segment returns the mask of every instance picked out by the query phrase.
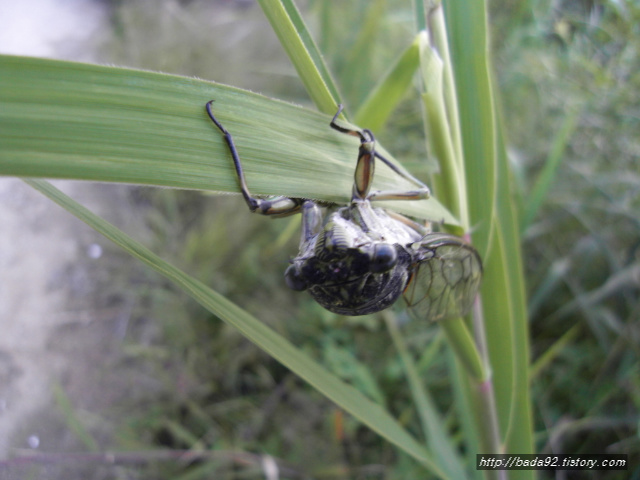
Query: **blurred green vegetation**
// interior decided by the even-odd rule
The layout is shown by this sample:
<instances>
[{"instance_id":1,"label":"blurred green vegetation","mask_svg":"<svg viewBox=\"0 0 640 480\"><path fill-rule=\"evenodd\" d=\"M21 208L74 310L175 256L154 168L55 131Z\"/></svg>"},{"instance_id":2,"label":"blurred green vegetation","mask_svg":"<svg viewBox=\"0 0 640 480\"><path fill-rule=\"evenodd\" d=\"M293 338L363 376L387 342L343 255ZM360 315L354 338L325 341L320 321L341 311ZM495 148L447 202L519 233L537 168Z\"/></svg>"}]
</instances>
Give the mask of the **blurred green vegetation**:
<instances>
[{"instance_id":1,"label":"blurred green vegetation","mask_svg":"<svg viewBox=\"0 0 640 480\"><path fill-rule=\"evenodd\" d=\"M523 213L526 209L529 196L567 122L574 122L570 133L558 143L561 159L550 180L540 209L524 231L524 251L529 287L533 361L540 359L532 384L541 449L578 453L601 452L629 453L632 466L640 463L640 442L638 438L640 325L640 140L640 103L636 92L640 83L640 5L630 1L519 2L519 8L494 4L494 53L513 163L520 178ZM570 337L551 357L544 356L567 333Z\"/></svg>"},{"instance_id":2,"label":"blurred green vegetation","mask_svg":"<svg viewBox=\"0 0 640 480\"><path fill-rule=\"evenodd\" d=\"M631 468L623 474L599 472L570 478L627 478L640 475L640 442L638 431L640 400L640 103L640 7L634 1L545 0L490 1L495 77L524 219L535 187L543 194L540 208L523 228L525 264L529 289L533 361L532 388L538 451L570 453L629 453ZM116 420L116 437L105 447L138 451L165 448L203 453L192 461L170 462L140 458L147 466L134 478L262 478L259 456L238 460L238 452L266 453L282 461L282 478L419 478L414 464L373 433L357 423L237 333L160 280L137 283L144 310L136 310L134 325L152 321L161 326L160 332L143 342L134 327L127 338L127 360L143 361L155 388L143 389L108 414ZM250 214L241 197L210 197L190 192L136 188L131 194L140 208L146 209L150 247L260 318L376 401L381 401L410 429L418 422L397 354L379 317L335 317L307 297L287 290L282 275L298 244L298 219L274 220ZM310 103L260 9L249 2L155 2L142 0L113 3L113 32L99 47L104 62L207 78L305 104ZM330 0L304 3L301 8L348 104L359 106L375 83L413 39L415 29L411 4L393 0L341 2ZM426 154L418 92L410 92L377 138L418 176ZM445 347L437 327L409 323L402 328L440 411L452 409ZM101 293L106 296L128 287L124 282ZM459 422L448 414L449 427ZM223 456L207 456L214 449ZM545 164L551 173L544 181Z\"/></svg>"}]
</instances>

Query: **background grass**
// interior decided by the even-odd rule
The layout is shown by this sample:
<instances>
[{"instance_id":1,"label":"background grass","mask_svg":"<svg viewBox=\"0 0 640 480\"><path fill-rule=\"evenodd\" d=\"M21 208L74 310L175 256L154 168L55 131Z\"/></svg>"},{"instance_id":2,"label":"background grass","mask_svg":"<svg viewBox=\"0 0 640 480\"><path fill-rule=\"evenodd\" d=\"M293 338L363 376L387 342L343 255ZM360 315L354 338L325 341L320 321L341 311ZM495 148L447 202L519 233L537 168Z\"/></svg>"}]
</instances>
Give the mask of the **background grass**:
<instances>
[{"instance_id":1,"label":"background grass","mask_svg":"<svg viewBox=\"0 0 640 480\"><path fill-rule=\"evenodd\" d=\"M546 2L523 2L516 8L493 8L493 17L498 35L494 35L494 49L512 162L521 181L522 212L525 219L531 196L542 189L546 192L540 209L530 223L523 225L526 269L530 293L531 334L535 368L531 379L541 448L563 448L573 452L627 451L634 466L638 464L638 333L640 313L637 279L628 274L638 271L639 249L638 143L634 131L638 128L637 101L632 93L638 80L638 25L640 11L634 2L559 2L554 9ZM636 466L627 475L639 475Z\"/></svg>"},{"instance_id":2,"label":"background grass","mask_svg":"<svg viewBox=\"0 0 640 480\"><path fill-rule=\"evenodd\" d=\"M631 2L558 2L526 1L514 3L490 2L494 56L511 163L516 170L524 214L531 193L546 165L553 165L537 215L523 226L526 270L529 288L533 361L532 385L538 451L563 451L569 453L628 452L638 466L638 410L640 399L639 265L640 261L638 106L640 10ZM136 323L151 318L163 327L150 345L133 335L126 340L130 355L143 360L150 377L160 379L153 390L140 393L108 414L117 420L115 432L102 446L140 450L154 448L263 452L293 461L292 478L300 465L317 477L352 478L420 478L415 465L309 388L234 332L157 279L138 287L146 308L135 313ZM283 288L282 272L297 243L297 231L286 222L250 216L239 198L203 198L192 193L141 189L132 194L143 204L151 203L146 226L154 233L152 249L170 253L173 261L271 325L373 399L382 399L410 429L416 418L398 359L378 318L335 318L307 299ZM216 17L215 35L211 35L204 2L151 6L147 1L117 4L113 12L114 33L100 47L103 61L218 80L303 103L308 102L259 9L230 7ZM411 10L402 2L348 2L336 16L322 2L310 3L305 15L348 104L361 105L376 80L412 40ZM384 145L418 174L424 174L424 144L418 99L410 93L383 129L375 132ZM438 329L410 323L404 327L410 350L421 358L418 365L441 411L448 412L451 396L445 349ZM180 464L148 459L142 478L206 478L214 472L234 478L236 458L230 455ZM624 475L610 474L581 478L626 478L639 473L633 470ZM129 278L109 287L104 296L127 287ZM575 118L570 132L560 135L568 118ZM365 46L377 55L360 55Z\"/></svg>"}]
</instances>

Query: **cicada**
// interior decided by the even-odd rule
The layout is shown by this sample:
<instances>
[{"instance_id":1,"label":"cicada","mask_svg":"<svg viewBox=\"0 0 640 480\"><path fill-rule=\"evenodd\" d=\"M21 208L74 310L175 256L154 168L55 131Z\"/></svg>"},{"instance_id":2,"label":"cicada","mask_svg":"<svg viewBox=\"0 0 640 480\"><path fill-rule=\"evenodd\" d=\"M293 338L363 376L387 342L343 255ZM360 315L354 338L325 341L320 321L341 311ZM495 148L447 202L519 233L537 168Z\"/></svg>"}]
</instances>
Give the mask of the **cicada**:
<instances>
[{"instance_id":1,"label":"cicada","mask_svg":"<svg viewBox=\"0 0 640 480\"><path fill-rule=\"evenodd\" d=\"M307 290L318 303L329 311L343 315L362 315L377 312L390 307L402 296L412 317L434 321L465 315L471 308L481 281L483 268L480 256L472 246L459 237L445 233L431 231L429 227L393 211L372 206L373 202L380 200L416 200L428 198L430 194L428 187L414 177L399 169L375 149L375 138L370 130L354 130L337 124L342 105L329 124L332 129L361 139L355 169L351 201L346 205L331 205L325 207L310 199L283 197L257 198L250 193L237 149L232 136L213 115L211 101L206 104L207 114L222 133L227 144L235 167L241 192L250 210L265 215L285 216L300 213L302 217L302 228L298 254L292 260L285 272L286 284L295 291ZM382 161L396 173L415 184L415 189L407 191L371 191L376 160Z\"/></svg>"}]
</instances>

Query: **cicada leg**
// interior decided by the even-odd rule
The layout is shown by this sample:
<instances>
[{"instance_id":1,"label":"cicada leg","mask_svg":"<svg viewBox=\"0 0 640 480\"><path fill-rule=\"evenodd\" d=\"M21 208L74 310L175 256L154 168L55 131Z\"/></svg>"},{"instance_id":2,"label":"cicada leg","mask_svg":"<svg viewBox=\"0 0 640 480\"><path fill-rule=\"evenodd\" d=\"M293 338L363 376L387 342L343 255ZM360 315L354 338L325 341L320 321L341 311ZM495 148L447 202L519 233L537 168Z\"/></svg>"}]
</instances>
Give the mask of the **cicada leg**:
<instances>
[{"instance_id":1,"label":"cicada leg","mask_svg":"<svg viewBox=\"0 0 640 480\"><path fill-rule=\"evenodd\" d=\"M330 124L331 127L340 132L360 138L361 143L354 176L354 184L352 200L416 200L429 198L430 194L429 188L410 174L401 170L386 158L375 150L375 138L371 130L354 130L337 125L336 121L344 107L340 105ZM413 183L418 187L414 190L406 191L378 191L370 192L370 188L373 181L374 174L375 158L379 159L400 176Z\"/></svg>"},{"instance_id":2,"label":"cicada leg","mask_svg":"<svg viewBox=\"0 0 640 480\"><path fill-rule=\"evenodd\" d=\"M307 243L323 229L323 220L324 218L321 210L316 203L310 200L307 200L302 203L302 225L301 232L300 249L302 250Z\"/></svg>"},{"instance_id":3,"label":"cicada leg","mask_svg":"<svg viewBox=\"0 0 640 480\"><path fill-rule=\"evenodd\" d=\"M213 122L222 133L230 151L234 164L242 194L251 212L267 215L286 216L300 212L300 210L305 200L281 196L264 199L257 198L252 196L248 188L240 159L232 136L215 117L212 111L213 99L206 104L206 111Z\"/></svg>"},{"instance_id":4,"label":"cicada leg","mask_svg":"<svg viewBox=\"0 0 640 480\"><path fill-rule=\"evenodd\" d=\"M404 224L419 233L420 235L425 236L432 233L431 226L430 222L423 224L417 222L403 215L398 213L391 210L387 210L386 212L388 216L399 222Z\"/></svg>"}]
</instances>

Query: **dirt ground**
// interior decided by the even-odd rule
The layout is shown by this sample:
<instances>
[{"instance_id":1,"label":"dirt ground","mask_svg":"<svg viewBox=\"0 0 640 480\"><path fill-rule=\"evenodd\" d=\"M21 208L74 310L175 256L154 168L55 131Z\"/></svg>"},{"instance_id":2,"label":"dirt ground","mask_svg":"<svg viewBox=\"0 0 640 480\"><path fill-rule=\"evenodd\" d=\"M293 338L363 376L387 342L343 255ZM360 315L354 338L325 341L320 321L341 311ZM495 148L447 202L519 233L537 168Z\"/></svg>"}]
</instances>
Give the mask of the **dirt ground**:
<instances>
[{"instance_id":1,"label":"dirt ground","mask_svg":"<svg viewBox=\"0 0 640 480\"><path fill-rule=\"evenodd\" d=\"M133 300L125 297L96 304L100 290L109 283L112 261L121 266L124 256L105 239L17 178L0 178L0 331L0 461L39 451L86 451L90 445L83 443L65 412L66 406L95 432L109 434L110 428L96 412L107 407L127 390L125 382L128 376L111 367L121 358L122 340L126 333ZM127 187L64 181L55 184L95 212L119 223L136 222L135 209L127 202ZM0 463L0 478L7 478Z\"/></svg>"},{"instance_id":2,"label":"dirt ground","mask_svg":"<svg viewBox=\"0 0 640 480\"><path fill-rule=\"evenodd\" d=\"M0 238L0 322L3 334L0 338L0 456L8 457L10 447L25 448L38 446L43 432L23 430L29 417L51 404L51 381L64 367L65 360L53 352L49 343L52 332L69 321L64 313L67 296L67 283L63 280L65 269L79 256L81 247L72 233L78 227L68 215L41 195L17 179L0 179L0 223L2 227Z\"/></svg>"}]
</instances>

